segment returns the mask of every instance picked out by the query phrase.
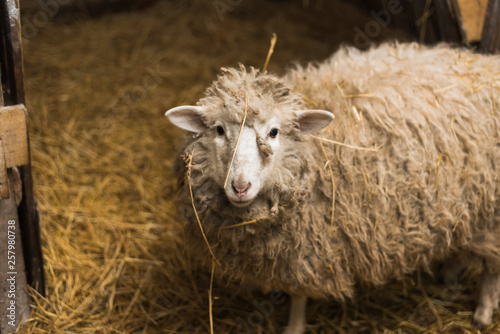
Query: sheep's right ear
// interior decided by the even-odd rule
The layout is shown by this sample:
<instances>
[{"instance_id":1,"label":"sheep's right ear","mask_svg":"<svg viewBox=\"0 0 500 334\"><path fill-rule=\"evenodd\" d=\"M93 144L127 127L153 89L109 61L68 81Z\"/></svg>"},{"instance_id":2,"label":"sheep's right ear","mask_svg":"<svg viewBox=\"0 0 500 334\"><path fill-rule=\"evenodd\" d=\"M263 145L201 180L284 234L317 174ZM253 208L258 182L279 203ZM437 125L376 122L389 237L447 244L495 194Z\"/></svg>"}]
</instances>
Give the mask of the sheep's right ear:
<instances>
[{"instance_id":1,"label":"sheep's right ear","mask_svg":"<svg viewBox=\"0 0 500 334\"><path fill-rule=\"evenodd\" d=\"M324 110L303 110L295 112L298 121L301 134L307 134L315 132L320 130L329 125L335 117L332 113Z\"/></svg>"},{"instance_id":2,"label":"sheep's right ear","mask_svg":"<svg viewBox=\"0 0 500 334\"><path fill-rule=\"evenodd\" d=\"M166 112L165 115L174 125L182 129L192 132L198 133L208 129L204 121L204 108L200 106L180 106L171 109Z\"/></svg>"}]
</instances>

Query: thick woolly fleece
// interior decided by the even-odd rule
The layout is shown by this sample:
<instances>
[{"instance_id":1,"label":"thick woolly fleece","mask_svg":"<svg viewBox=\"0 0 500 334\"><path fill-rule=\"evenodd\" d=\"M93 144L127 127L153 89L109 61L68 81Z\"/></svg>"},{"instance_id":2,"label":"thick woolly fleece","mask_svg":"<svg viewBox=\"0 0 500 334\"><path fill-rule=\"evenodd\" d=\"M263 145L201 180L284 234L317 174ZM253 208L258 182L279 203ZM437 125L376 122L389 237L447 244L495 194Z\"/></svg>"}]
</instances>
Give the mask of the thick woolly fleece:
<instances>
[{"instance_id":1,"label":"thick woolly fleece","mask_svg":"<svg viewBox=\"0 0 500 334\"><path fill-rule=\"evenodd\" d=\"M191 182L196 207L207 239L220 265L215 265L216 276L225 281L237 281L259 287L263 290L279 289L292 294L316 298L334 298L340 300L352 296L355 283L379 285L418 269L429 270L432 262L445 260L461 251L470 252L484 259L489 269L500 267L500 56L477 55L465 50L452 49L444 45L430 48L413 44L385 44L364 52L348 47L342 48L325 62L291 70L284 79L252 69L225 69L198 104L208 108L206 123L209 129L193 137L184 149L184 156L192 156L191 176L188 180L187 166L183 166L178 203L186 222L186 236L191 255L210 269L212 258L196 221L189 190ZM215 122L220 119L239 125L245 106L245 93L248 98L247 127L273 116L281 119L280 142L283 152L271 152L279 155L277 166L264 182L264 187L250 206L242 208L232 206L214 176L227 173L212 167L212 159L230 159L233 147L228 147L227 157L214 157L212 152ZM306 100L318 103L313 109L330 110L336 117L331 125L316 136L360 147L381 147L377 152L361 150L324 142L328 162L320 146L321 140L299 133L295 111L308 108ZM254 219L258 222L238 227L223 228ZM333 225L331 220L333 188L335 192Z\"/></svg>"}]
</instances>

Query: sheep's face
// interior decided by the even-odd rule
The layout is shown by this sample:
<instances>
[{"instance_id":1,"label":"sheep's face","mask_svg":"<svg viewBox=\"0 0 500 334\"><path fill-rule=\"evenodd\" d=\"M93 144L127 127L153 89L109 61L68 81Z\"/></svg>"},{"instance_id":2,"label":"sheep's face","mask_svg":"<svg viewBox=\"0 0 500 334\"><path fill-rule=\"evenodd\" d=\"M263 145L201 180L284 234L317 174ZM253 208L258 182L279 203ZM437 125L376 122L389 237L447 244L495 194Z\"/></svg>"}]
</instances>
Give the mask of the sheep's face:
<instances>
[{"instance_id":1,"label":"sheep's face","mask_svg":"<svg viewBox=\"0 0 500 334\"><path fill-rule=\"evenodd\" d=\"M251 121L242 126L243 119L239 122L225 118L208 121L206 108L198 106L181 106L169 110L166 115L174 125L186 130L198 133L205 138L208 143L211 178L221 187L232 204L236 206L243 207L251 203L258 195L275 165L281 161L284 153L284 145L292 145L296 136L319 130L328 125L333 118L332 114L326 111L318 110L305 110L293 112L294 122L284 123L282 119L275 117L264 119L256 117ZM292 123L295 127L291 131Z\"/></svg>"},{"instance_id":2,"label":"sheep's face","mask_svg":"<svg viewBox=\"0 0 500 334\"><path fill-rule=\"evenodd\" d=\"M215 136L213 140L213 153L211 161L217 172L214 179L224 190L231 203L236 206L246 206L257 196L271 169L272 170L280 151L280 123L278 119L271 119L266 121L253 124L253 126L242 126L229 122L217 121L210 131Z\"/></svg>"},{"instance_id":3,"label":"sheep's face","mask_svg":"<svg viewBox=\"0 0 500 334\"><path fill-rule=\"evenodd\" d=\"M243 71L227 70L228 75L222 76L207 91L207 96L196 106L180 106L170 110L165 114L173 124L185 130L197 133L206 150L209 164L203 171L223 189L227 197L234 206L243 207L249 205L259 194L265 186L280 183L280 176L273 172L276 166L297 142L298 136L320 130L329 124L334 117L330 112L319 110L299 110L303 103L300 95L294 93L275 76L260 73L254 70L249 73Z\"/></svg>"}]
</instances>

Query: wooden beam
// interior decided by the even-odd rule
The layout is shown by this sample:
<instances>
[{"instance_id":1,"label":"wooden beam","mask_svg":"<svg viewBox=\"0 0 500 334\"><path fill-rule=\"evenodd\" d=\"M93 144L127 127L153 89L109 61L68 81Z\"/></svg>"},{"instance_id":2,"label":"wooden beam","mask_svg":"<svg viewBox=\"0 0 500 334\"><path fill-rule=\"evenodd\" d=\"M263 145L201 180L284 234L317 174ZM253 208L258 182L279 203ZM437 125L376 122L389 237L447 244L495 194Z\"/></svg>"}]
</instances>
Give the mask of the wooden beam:
<instances>
[{"instance_id":1,"label":"wooden beam","mask_svg":"<svg viewBox=\"0 0 500 334\"><path fill-rule=\"evenodd\" d=\"M23 66L20 17L19 4L19 0L1 0L3 16L2 20L3 26L3 32L5 40L5 48L7 60L8 77L12 96L15 104L25 104L25 98L24 77Z\"/></svg>"},{"instance_id":2,"label":"wooden beam","mask_svg":"<svg viewBox=\"0 0 500 334\"><path fill-rule=\"evenodd\" d=\"M0 135L3 145L3 151L5 159L5 164L6 168L10 168L29 164L27 131L26 116L26 110L23 105L16 105L14 106L4 107L0 108Z\"/></svg>"},{"instance_id":3,"label":"wooden beam","mask_svg":"<svg viewBox=\"0 0 500 334\"><path fill-rule=\"evenodd\" d=\"M500 0L489 0L485 18L483 28L480 46L479 51L483 53L500 53Z\"/></svg>"}]
</instances>

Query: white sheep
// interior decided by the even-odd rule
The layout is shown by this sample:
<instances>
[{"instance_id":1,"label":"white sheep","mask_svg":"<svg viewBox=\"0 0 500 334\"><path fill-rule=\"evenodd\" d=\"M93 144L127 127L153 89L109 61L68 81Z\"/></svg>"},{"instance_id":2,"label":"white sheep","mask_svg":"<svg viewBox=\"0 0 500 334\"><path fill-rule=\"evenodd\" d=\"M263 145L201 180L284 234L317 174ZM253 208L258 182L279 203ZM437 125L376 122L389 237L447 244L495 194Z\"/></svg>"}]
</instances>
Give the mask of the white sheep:
<instances>
[{"instance_id":1,"label":"white sheep","mask_svg":"<svg viewBox=\"0 0 500 334\"><path fill-rule=\"evenodd\" d=\"M498 304L500 287L500 55L480 55L446 46L426 47L415 44L384 44L364 52L345 46L325 62L291 70L284 79L252 68L225 69L196 106L181 106L169 110L166 115L174 125L193 133L183 152L187 165L182 171L178 205L187 223L186 232L192 254L209 268L214 260L216 277L256 286L265 291L279 289L292 295L291 311L286 333L303 333L305 329L306 298L333 298L340 301L353 295L356 282L378 286L419 269L429 271L433 262L445 262L452 257L464 260L463 264L445 266L443 274L446 279L470 265L465 259L473 259L480 267L479 299L473 319L477 325L488 325Z\"/></svg>"}]
</instances>

